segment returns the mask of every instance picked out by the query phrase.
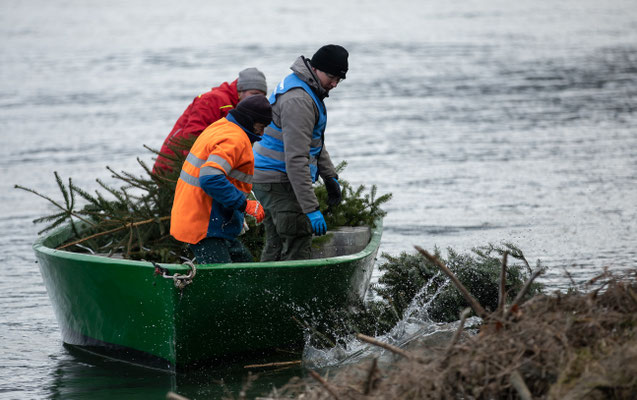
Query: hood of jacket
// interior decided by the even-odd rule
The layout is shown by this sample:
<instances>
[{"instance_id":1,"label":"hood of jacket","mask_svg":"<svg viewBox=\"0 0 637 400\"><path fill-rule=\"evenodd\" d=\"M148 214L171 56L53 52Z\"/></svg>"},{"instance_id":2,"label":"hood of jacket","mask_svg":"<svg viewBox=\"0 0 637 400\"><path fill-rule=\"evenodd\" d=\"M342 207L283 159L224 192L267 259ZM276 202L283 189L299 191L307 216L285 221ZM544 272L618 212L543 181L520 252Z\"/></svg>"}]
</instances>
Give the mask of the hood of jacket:
<instances>
[{"instance_id":1,"label":"hood of jacket","mask_svg":"<svg viewBox=\"0 0 637 400\"><path fill-rule=\"evenodd\" d=\"M236 105L239 101L237 86L238 79L235 79L232 83L224 82L218 86L211 89L213 91L219 96L227 96L226 99L228 99L232 105Z\"/></svg>"},{"instance_id":2,"label":"hood of jacket","mask_svg":"<svg viewBox=\"0 0 637 400\"><path fill-rule=\"evenodd\" d=\"M310 86L321 99L328 97L328 92L320 85L320 81L316 75L312 70L310 64L310 60L303 56L299 56L294 62L290 68L294 73Z\"/></svg>"}]
</instances>

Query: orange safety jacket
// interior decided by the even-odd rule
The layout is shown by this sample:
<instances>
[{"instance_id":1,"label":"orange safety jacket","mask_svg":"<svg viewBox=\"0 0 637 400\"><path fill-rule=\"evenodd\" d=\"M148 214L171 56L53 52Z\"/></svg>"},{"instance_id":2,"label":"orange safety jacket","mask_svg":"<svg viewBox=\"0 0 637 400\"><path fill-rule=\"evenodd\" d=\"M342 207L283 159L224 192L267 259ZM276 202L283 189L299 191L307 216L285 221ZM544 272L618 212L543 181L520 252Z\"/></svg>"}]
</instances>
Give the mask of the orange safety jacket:
<instances>
[{"instance_id":1,"label":"orange safety jacket","mask_svg":"<svg viewBox=\"0 0 637 400\"><path fill-rule=\"evenodd\" d=\"M223 117L205 129L193 145L184 163L176 187L174 200L171 213L171 224L170 233L176 239L183 242L194 244L207 237L218 237L228 239L235 239L243 229L244 214L239 209L252 189L252 179L254 171L254 158L250 141L243 128ZM236 189L236 193L224 193L225 205L213 198L201 188L200 177L223 174Z\"/></svg>"}]
</instances>

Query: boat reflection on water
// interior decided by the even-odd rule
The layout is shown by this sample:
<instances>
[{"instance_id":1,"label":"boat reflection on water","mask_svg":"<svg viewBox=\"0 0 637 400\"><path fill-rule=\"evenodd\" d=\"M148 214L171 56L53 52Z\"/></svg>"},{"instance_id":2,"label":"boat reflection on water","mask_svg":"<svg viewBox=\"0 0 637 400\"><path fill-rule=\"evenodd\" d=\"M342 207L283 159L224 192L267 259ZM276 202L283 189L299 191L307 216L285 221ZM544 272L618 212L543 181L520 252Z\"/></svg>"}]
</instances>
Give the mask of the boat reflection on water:
<instances>
[{"instance_id":1,"label":"boat reflection on water","mask_svg":"<svg viewBox=\"0 0 637 400\"><path fill-rule=\"evenodd\" d=\"M290 378L304 373L299 365L275 369L245 369L246 364L262 364L300 358L297 354L280 354L258 359L245 360L179 373L139 366L89 353L74 346L65 344L66 354L58 360L56 367L51 373L51 385L48 389L48 398L53 399L136 399L162 399L171 391L191 399L200 398L216 399L225 396L238 397L240 392L247 388L245 393L248 398L267 395L273 387L283 386ZM250 374L254 379L247 387L246 383Z\"/></svg>"}]
</instances>

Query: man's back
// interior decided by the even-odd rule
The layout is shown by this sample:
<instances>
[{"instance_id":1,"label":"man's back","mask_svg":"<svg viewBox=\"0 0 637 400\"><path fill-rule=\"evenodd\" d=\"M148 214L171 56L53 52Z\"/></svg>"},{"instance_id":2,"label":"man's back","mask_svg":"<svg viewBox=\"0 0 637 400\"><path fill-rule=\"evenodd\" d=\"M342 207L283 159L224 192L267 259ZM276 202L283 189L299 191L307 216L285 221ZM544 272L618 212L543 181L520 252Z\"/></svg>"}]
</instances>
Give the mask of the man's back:
<instances>
[{"instance_id":1,"label":"man's back","mask_svg":"<svg viewBox=\"0 0 637 400\"><path fill-rule=\"evenodd\" d=\"M195 98L182 114L165 140L161 148L160 153L154 166L153 170L172 170L171 161L162 155L173 155L174 153L170 146L175 147L175 140L187 138L200 135L209 125L226 116L230 110L236 106L239 101L237 86L237 79L229 84L226 82ZM183 150L185 156L188 150Z\"/></svg>"}]
</instances>

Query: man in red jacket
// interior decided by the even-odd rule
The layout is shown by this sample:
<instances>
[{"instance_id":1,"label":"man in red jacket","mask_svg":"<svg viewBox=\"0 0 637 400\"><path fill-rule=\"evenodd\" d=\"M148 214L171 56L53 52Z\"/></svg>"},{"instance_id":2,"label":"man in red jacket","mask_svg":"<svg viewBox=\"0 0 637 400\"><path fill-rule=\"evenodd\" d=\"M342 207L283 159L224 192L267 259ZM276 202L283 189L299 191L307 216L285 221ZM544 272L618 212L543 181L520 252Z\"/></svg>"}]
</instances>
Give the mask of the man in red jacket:
<instances>
[{"instance_id":1,"label":"man in red jacket","mask_svg":"<svg viewBox=\"0 0 637 400\"><path fill-rule=\"evenodd\" d=\"M170 158L175 152L170 148L175 146L175 140L181 138L185 139L193 136L197 137L211 124L224 117L243 99L253 95L266 95L267 86L264 74L256 68L248 68L241 71L237 79L230 84L226 82L195 98L177 121L172 130L165 140L153 168L156 173L169 172L174 169ZM188 150L184 150L184 155L188 154Z\"/></svg>"}]
</instances>

